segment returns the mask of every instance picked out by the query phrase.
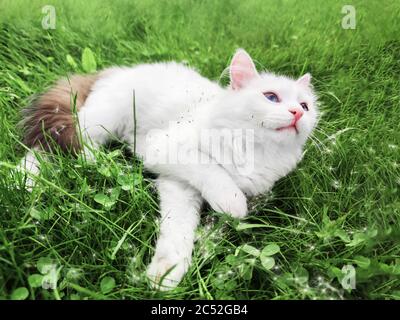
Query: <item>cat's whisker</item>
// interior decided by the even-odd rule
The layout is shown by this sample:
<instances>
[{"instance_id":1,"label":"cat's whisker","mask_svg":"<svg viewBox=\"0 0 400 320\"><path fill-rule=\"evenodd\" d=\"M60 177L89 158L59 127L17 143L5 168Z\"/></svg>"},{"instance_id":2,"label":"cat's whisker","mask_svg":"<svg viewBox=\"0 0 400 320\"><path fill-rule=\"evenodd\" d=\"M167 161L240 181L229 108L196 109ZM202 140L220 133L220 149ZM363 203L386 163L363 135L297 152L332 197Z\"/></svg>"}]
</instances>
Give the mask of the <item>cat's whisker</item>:
<instances>
[{"instance_id":1,"label":"cat's whisker","mask_svg":"<svg viewBox=\"0 0 400 320\"><path fill-rule=\"evenodd\" d=\"M326 137L327 138L329 138L329 135L324 131L320 128L316 127L318 128L314 128L314 131L320 133Z\"/></svg>"},{"instance_id":2,"label":"cat's whisker","mask_svg":"<svg viewBox=\"0 0 400 320\"><path fill-rule=\"evenodd\" d=\"M316 147L321 154L323 153L323 151L321 147L322 144L322 147L326 147L321 141L312 134L309 137L310 140Z\"/></svg>"},{"instance_id":3,"label":"cat's whisker","mask_svg":"<svg viewBox=\"0 0 400 320\"><path fill-rule=\"evenodd\" d=\"M310 137L314 139L321 145L326 148L326 144L317 137L314 132L311 134L310 133Z\"/></svg>"},{"instance_id":4,"label":"cat's whisker","mask_svg":"<svg viewBox=\"0 0 400 320\"><path fill-rule=\"evenodd\" d=\"M324 137L329 139L330 137L331 136L327 134L323 129L319 127L315 127L313 130L313 134L315 135L315 133L318 133L324 136Z\"/></svg>"}]
</instances>

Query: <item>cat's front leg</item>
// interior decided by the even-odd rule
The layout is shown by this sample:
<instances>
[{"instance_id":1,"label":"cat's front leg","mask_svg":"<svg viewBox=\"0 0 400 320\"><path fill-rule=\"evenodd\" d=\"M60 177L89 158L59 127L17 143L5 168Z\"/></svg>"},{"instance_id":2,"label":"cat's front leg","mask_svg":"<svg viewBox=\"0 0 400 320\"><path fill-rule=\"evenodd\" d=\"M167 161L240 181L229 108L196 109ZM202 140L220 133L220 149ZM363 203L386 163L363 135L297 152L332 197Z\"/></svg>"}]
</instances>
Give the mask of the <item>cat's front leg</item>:
<instances>
[{"instance_id":1,"label":"cat's front leg","mask_svg":"<svg viewBox=\"0 0 400 320\"><path fill-rule=\"evenodd\" d=\"M195 135L191 130L186 131L174 130L165 131L163 130L158 130L147 133L145 146L141 153L144 154L144 164L147 169L153 172L166 176L173 177L179 181L183 181L188 185L199 191L202 198L209 203L214 210L226 213L236 218L244 218L247 214L247 201L245 196L228 172L209 154L199 149L197 132Z\"/></svg>"},{"instance_id":2,"label":"cat's front leg","mask_svg":"<svg viewBox=\"0 0 400 320\"><path fill-rule=\"evenodd\" d=\"M215 211L222 212L230 214L233 218L244 218L247 214L247 200L244 194L229 176L225 175L212 176L212 179L208 180L205 180L201 193L202 196L209 204Z\"/></svg>"},{"instance_id":3,"label":"cat's front leg","mask_svg":"<svg viewBox=\"0 0 400 320\"><path fill-rule=\"evenodd\" d=\"M156 246L155 253L147 270L147 274L152 283L153 287L164 291L175 288L179 283L189 268L191 263L194 243L195 230L199 221L199 213L202 200L200 195L197 190L181 182L161 177L156 180L160 198L160 209L161 213L160 234Z\"/></svg>"},{"instance_id":4,"label":"cat's front leg","mask_svg":"<svg viewBox=\"0 0 400 320\"><path fill-rule=\"evenodd\" d=\"M189 165L183 166L179 172L173 172L182 179L187 179L188 183L201 192L201 195L216 212L223 212L228 214L235 218L244 218L247 214L247 198L231 177L221 166L212 163L208 165Z\"/></svg>"},{"instance_id":5,"label":"cat's front leg","mask_svg":"<svg viewBox=\"0 0 400 320\"><path fill-rule=\"evenodd\" d=\"M210 204L213 209L219 212L223 212L229 214L235 218L244 218L247 214L247 201L244 194L229 174L219 165L211 159L207 160L207 154L200 155L210 163L208 164L196 164L195 161L180 165L163 163L161 164L148 164L145 160L145 165L149 170L162 174L164 173L177 178L200 192L201 197Z\"/></svg>"}]
</instances>

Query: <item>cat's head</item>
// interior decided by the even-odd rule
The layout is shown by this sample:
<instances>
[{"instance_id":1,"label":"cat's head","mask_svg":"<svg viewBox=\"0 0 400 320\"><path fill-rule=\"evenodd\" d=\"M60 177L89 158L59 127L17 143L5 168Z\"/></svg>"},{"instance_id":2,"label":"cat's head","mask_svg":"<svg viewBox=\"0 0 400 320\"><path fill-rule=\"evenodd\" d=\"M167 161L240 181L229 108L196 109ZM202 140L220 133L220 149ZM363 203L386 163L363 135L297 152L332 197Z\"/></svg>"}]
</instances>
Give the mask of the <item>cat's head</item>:
<instances>
[{"instance_id":1,"label":"cat's head","mask_svg":"<svg viewBox=\"0 0 400 320\"><path fill-rule=\"evenodd\" d=\"M307 73L296 80L285 76L280 76L266 72L258 72L249 54L244 49L239 49L235 54L229 67L230 77L229 103L231 108L228 118L234 117L243 126L254 128L258 134L267 140L283 144L303 144L311 133L317 122L318 117L317 100L311 84L311 75Z\"/></svg>"}]
</instances>

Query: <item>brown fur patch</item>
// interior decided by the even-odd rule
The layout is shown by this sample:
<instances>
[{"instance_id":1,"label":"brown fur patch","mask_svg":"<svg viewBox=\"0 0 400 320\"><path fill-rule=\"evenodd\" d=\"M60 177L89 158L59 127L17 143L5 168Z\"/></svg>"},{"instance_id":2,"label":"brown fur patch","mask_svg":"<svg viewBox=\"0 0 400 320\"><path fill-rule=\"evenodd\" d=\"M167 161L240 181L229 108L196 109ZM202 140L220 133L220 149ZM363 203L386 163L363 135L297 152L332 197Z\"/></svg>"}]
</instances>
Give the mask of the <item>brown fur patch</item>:
<instances>
[{"instance_id":1,"label":"brown fur patch","mask_svg":"<svg viewBox=\"0 0 400 320\"><path fill-rule=\"evenodd\" d=\"M59 145L63 151L76 152L80 149L79 139L76 133L76 122L74 119L74 105L77 112L81 108L90 92L92 87L95 82L99 77L98 73L90 75L75 75L67 79L60 80L47 91L35 99L32 104L23 110L23 119L21 122L25 135L24 142L29 148L40 147L48 151L52 150L52 146L55 143Z\"/></svg>"}]
</instances>

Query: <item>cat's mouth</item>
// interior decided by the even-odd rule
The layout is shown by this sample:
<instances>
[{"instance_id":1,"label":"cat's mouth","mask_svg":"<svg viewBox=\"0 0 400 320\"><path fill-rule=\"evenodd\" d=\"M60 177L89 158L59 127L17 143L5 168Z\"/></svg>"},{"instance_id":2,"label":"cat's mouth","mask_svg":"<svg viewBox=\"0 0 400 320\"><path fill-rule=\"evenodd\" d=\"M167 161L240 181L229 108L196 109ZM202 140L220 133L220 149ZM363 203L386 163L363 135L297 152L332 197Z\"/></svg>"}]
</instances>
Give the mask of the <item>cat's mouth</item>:
<instances>
[{"instance_id":1,"label":"cat's mouth","mask_svg":"<svg viewBox=\"0 0 400 320\"><path fill-rule=\"evenodd\" d=\"M298 129L296 125L297 124L291 124L291 125L283 127L278 128L275 130L280 131L288 130L293 131L293 129L296 133L297 134L299 133Z\"/></svg>"}]
</instances>

